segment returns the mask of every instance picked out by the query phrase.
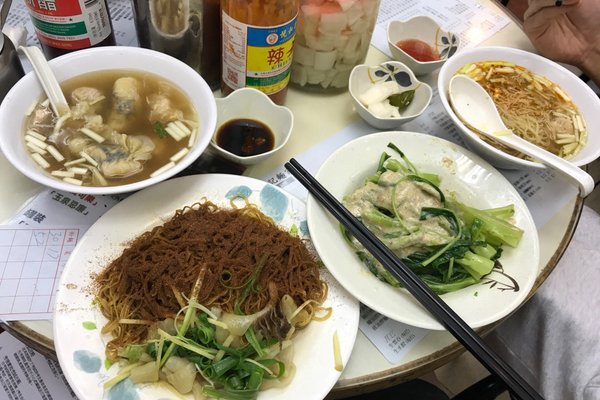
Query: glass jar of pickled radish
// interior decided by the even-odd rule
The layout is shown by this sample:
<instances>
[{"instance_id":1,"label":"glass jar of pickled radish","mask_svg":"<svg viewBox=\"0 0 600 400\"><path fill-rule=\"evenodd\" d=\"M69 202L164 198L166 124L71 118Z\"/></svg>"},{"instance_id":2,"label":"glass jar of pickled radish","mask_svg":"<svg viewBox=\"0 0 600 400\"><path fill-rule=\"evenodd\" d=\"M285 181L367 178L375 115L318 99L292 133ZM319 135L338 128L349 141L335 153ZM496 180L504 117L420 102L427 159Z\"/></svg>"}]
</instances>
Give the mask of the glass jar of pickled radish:
<instances>
[{"instance_id":1,"label":"glass jar of pickled radish","mask_svg":"<svg viewBox=\"0 0 600 400\"><path fill-rule=\"evenodd\" d=\"M378 13L380 0L301 0L291 74L291 83L296 87L312 91L325 92L340 92L347 90L350 73L354 66L364 62L369 48Z\"/></svg>"},{"instance_id":2,"label":"glass jar of pickled radish","mask_svg":"<svg viewBox=\"0 0 600 400\"><path fill-rule=\"evenodd\" d=\"M299 0L221 0L222 20L222 72L221 87L224 96L239 88L252 87L265 93L277 104L284 104L290 75Z\"/></svg>"}]
</instances>

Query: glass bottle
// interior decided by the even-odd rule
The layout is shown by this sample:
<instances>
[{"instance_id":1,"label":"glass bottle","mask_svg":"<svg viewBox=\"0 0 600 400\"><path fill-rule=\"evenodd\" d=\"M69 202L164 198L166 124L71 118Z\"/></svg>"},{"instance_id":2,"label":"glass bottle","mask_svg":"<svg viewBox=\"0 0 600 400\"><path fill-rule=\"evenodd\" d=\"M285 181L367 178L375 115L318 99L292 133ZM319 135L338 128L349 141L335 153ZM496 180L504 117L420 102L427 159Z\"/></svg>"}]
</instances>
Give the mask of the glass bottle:
<instances>
[{"instance_id":1,"label":"glass bottle","mask_svg":"<svg viewBox=\"0 0 600 400\"><path fill-rule=\"evenodd\" d=\"M347 89L349 77L354 66L363 63L366 57L377 18L380 0L326 0L322 1L306 0L301 0L291 76L291 82L293 86L310 91L325 92L341 92Z\"/></svg>"},{"instance_id":2,"label":"glass bottle","mask_svg":"<svg viewBox=\"0 0 600 400\"><path fill-rule=\"evenodd\" d=\"M200 74L212 89L216 90L220 85L221 79L221 25L220 0L132 0L135 26L140 47L153 49L172 56L186 63Z\"/></svg>"},{"instance_id":3,"label":"glass bottle","mask_svg":"<svg viewBox=\"0 0 600 400\"><path fill-rule=\"evenodd\" d=\"M286 97L293 51L293 47L298 9L299 0L221 0L222 18L222 74L221 85L223 95L227 95L236 89L244 87L252 87L262 91L266 94L277 104L283 104Z\"/></svg>"},{"instance_id":4,"label":"glass bottle","mask_svg":"<svg viewBox=\"0 0 600 400\"><path fill-rule=\"evenodd\" d=\"M106 0L25 0L38 38L45 56L50 59L73 51L93 47L116 44L114 33L108 7Z\"/></svg>"}]
</instances>

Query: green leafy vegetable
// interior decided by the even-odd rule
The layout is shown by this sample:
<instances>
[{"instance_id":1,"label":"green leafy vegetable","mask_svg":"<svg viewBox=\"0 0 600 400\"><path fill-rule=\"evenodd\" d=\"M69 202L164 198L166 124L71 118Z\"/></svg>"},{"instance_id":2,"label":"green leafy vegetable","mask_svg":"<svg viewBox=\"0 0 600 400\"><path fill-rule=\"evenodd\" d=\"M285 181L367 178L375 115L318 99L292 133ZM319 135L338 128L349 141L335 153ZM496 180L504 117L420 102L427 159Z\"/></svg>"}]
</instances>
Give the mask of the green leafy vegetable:
<instances>
[{"instance_id":1,"label":"green leafy vegetable","mask_svg":"<svg viewBox=\"0 0 600 400\"><path fill-rule=\"evenodd\" d=\"M510 205L484 210L469 207L453 198L449 198L439 187L441 179L438 175L419 171L399 148L390 142L387 146L398 154L399 159L382 152L375 174L366 179L367 185L344 197L345 204L356 200L355 207L359 207L358 218L387 246L399 255L403 262L423 279L425 283L438 293L447 293L478 283L483 277L491 272L501 255L503 245L516 246L522 237L523 231L508 221L514 214L514 206ZM401 284L341 225L342 235L358 257L377 278L395 287ZM422 194L408 195L411 190ZM436 201L440 206L432 206ZM418 201L424 201L421 206Z\"/></svg>"},{"instance_id":2,"label":"green leafy vegetable","mask_svg":"<svg viewBox=\"0 0 600 400\"><path fill-rule=\"evenodd\" d=\"M253 400L257 398L260 387L265 380L283 378L287 366L276 358L283 349L289 345L289 339L265 338L265 332L255 327L254 322L243 329L232 329L235 325L230 314L217 310L210 310L197 302L207 266L202 266L189 295L188 304L180 310L174 322L176 331L165 332L164 325L156 328L156 334L145 343L130 345L120 351L119 355L122 360L118 374L106 382L104 387L108 388L127 378L132 379L135 383L148 382L156 382L160 375L184 395L192 389L198 373L203 378L201 383L204 396L212 398L238 400ZM260 289L257 285L257 280L267 261L269 254L265 254L258 261L252 274L237 289L242 293L234 308L235 314L242 314L242 304L251 292ZM228 276L221 276L222 281L229 282ZM273 315L268 315L269 321L273 322ZM246 317L238 317L242 320Z\"/></svg>"},{"instance_id":3,"label":"green leafy vegetable","mask_svg":"<svg viewBox=\"0 0 600 400\"><path fill-rule=\"evenodd\" d=\"M91 321L83 321L82 324L83 328L87 330L93 330L97 329L97 327L95 323Z\"/></svg>"},{"instance_id":4,"label":"green leafy vegetable","mask_svg":"<svg viewBox=\"0 0 600 400\"><path fill-rule=\"evenodd\" d=\"M166 138L168 135L168 133L163 125L160 121L157 121L152 124L152 125L155 132L159 137L160 138Z\"/></svg>"},{"instance_id":5,"label":"green leafy vegetable","mask_svg":"<svg viewBox=\"0 0 600 400\"><path fill-rule=\"evenodd\" d=\"M409 106L413 100L415 95L415 90L408 90L401 93L394 94L388 97L388 102L389 100L390 105L397 107L401 111Z\"/></svg>"}]
</instances>

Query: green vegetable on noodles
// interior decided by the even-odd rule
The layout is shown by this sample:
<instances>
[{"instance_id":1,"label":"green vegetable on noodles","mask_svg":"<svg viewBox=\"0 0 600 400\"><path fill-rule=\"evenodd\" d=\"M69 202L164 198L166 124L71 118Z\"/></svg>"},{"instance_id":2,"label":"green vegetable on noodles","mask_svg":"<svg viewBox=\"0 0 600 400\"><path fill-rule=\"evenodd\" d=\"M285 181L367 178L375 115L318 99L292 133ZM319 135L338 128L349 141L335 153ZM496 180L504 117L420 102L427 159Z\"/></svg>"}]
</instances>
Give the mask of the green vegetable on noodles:
<instances>
[{"instance_id":1,"label":"green vegetable on noodles","mask_svg":"<svg viewBox=\"0 0 600 400\"><path fill-rule=\"evenodd\" d=\"M131 344L118 354L127 363L121 366L117 375L104 384L106 389L129 377L134 383L155 382L162 376L177 390L182 394L190 393L198 383L196 375L201 375L203 382L201 388L202 395L211 398L234 400L251 400L256 398L261 387L265 381L283 378L286 373L286 364L277 358L290 342L286 339L266 338L263 331L258 331L251 323L241 336L234 337L234 327L228 327L223 317L226 313L218 312L218 316L197 302L198 294L203 281L205 268L202 268L194 285L187 305L180 310L179 314L184 314L183 319L176 318L175 333L170 333L160 328L156 329L156 337L143 344ZM257 290L256 280L267 260L266 254L257 262L254 272L240 288L242 295L236 306L236 314L226 320L231 322L233 318L252 318L241 313L241 305L252 290ZM262 311L253 315L259 318L268 311L268 307Z\"/></svg>"},{"instance_id":2,"label":"green vegetable on noodles","mask_svg":"<svg viewBox=\"0 0 600 400\"><path fill-rule=\"evenodd\" d=\"M400 158L395 158L383 151L374 175L368 177L362 187L344 197L344 205L367 227L429 286L439 294L455 291L480 282L483 277L491 272L501 255L503 246L516 247L524 232L509 222L514 214L514 206L510 205L484 210L468 206L447 195L439 188L441 180L438 175L419 171L399 148L391 143L387 146L398 154ZM358 257L377 278L397 288L401 284L341 225L342 235Z\"/></svg>"}]
</instances>

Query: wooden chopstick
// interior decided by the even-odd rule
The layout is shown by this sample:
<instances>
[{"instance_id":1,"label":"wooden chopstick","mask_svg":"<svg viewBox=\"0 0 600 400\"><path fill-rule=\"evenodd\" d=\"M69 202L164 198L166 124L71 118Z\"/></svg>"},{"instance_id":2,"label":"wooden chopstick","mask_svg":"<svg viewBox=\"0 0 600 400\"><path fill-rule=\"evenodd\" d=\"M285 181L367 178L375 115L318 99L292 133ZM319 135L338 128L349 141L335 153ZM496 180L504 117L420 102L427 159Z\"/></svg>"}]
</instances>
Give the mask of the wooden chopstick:
<instances>
[{"instance_id":1,"label":"wooden chopstick","mask_svg":"<svg viewBox=\"0 0 600 400\"><path fill-rule=\"evenodd\" d=\"M538 400L543 399L534 389L506 363L495 354L469 326L434 292L388 248L319 183L310 173L305 170L299 162L292 158L285 166L288 171L308 190L310 194L350 231L355 238L397 279L401 282L408 291L485 367L493 374L503 381L507 387L518 399L527 400Z\"/></svg>"}]
</instances>

